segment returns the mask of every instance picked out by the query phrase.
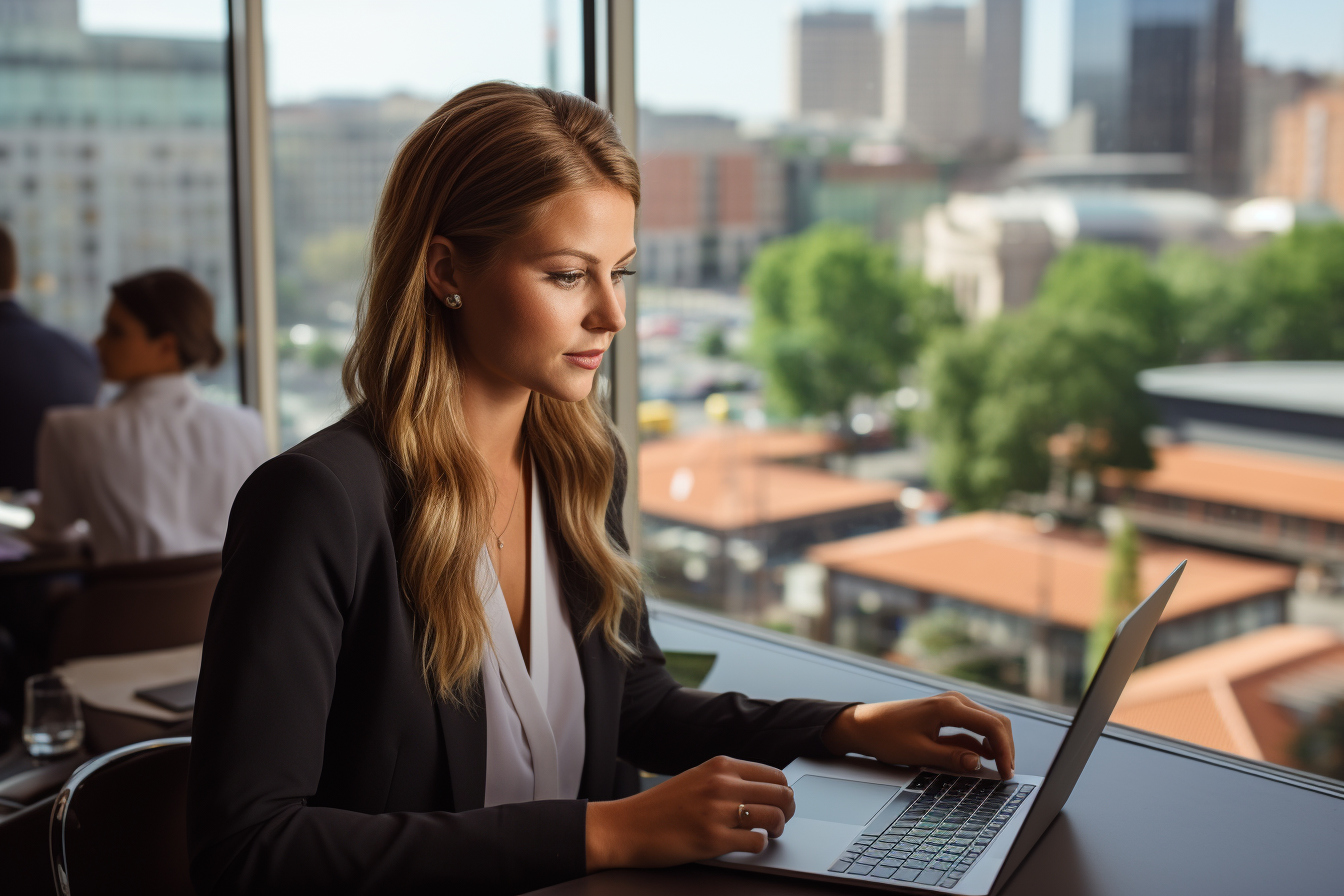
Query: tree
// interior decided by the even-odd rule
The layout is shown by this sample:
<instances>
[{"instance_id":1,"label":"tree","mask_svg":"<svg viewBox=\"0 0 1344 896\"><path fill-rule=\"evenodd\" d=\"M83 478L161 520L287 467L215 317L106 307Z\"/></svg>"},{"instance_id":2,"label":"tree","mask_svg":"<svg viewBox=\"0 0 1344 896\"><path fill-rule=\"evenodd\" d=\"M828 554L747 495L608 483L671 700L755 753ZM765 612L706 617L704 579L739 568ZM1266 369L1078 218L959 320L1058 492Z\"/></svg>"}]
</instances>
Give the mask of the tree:
<instances>
[{"instance_id":1,"label":"tree","mask_svg":"<svg viewBox=\"0 0 1344 896\"><path fill-rule=\"evenodd\" d=\"M923 381L932 401L922 421L935 446L931 467L932 480L963 509L998 506L1010 491L1044 491L1050 478L1049 437L1074 425L1094 434L1082 443L1072 463L1095 474L1104 466L1151 468L1151 459L1142 430L1156 419L1137 383L1138 371L1172 362L1177 347L1172 296L1137 252L1106 247L1080 246L1062 255L1048 273L1037 303L966 331L945 332L922 356Z\"/></svg>"},{"instance_id":2,"label":"tree","mask_svg":"<svg viewBox=\"0 0 1344 896\"><path fill-rule=\"evenodd\" d=\"M1139 580L1140 539L1137 529L1127 517L1122 517L1120 524L1111 535L1109 545L1109 565L1101 613L1088 635L1084 668L1085 680L1090 682L1119 624L1139 603L1141 598Z\"/></svg>"},{"instance_id":3,"label":"tree","mask_svg":"<svg viewBox=\"0 0 1344 896\"><path fill-rule=\"evenodd\" d=\"M1344 223L1332 224L1301 226L1277 238L1247 257L1239 273L1239 310L1247 323L1246 344L1251 357L1262 360L1344 360Z\"/></svg>"},{"instance_id":4,"label":"tree","mask_svg":"<svg viewBox=\"0 0 1344 896\"><path fill-rule=\"evenodd\" d=\"M1149 366L1171 363L1176 357L1180 338L1178 330L1179 322L1171 293L1164 282L1155 275L1144 256L1137 251L1108 245L1081 244L1064 253L1049 267L1034 304L1041 310L1075 312L1089 316L1104 316L1123 323L1132 328L1131 343Z\"/></svg>"},{"instance_id":5,"label":"tree","mask_svg":"<svg viewBox=\"0 0 1344 896\"><path fill-rule=\"evenodd\" d=\"M1179 340L1177 360L1188 364L1211 360L1234 360L1247 357L1246 336L1247 324L1245 303L1239 300L1237 266L1200 247L1178 243L1165 249L1154 264L1154 273L1164 283L1171 294L1178 324Z\"/></svg>"},{"instance_id":6,"label":"tree","mask_svg":"<svg viewBox=\"0 0 1344 896\"><path fill-rule=\"evenodd\" d=\"M901 369L911 364L928 332L957 320L949 294L926 283L916 274L900 271L890 250L873 242L859 229L823 223L798 236L775 241L759 253L748 276L753 304L752 354L765 372L767 399L778 411L788 416L843 412L854 394L876 395L899 387Z\"/></svg>"}]
</instances>

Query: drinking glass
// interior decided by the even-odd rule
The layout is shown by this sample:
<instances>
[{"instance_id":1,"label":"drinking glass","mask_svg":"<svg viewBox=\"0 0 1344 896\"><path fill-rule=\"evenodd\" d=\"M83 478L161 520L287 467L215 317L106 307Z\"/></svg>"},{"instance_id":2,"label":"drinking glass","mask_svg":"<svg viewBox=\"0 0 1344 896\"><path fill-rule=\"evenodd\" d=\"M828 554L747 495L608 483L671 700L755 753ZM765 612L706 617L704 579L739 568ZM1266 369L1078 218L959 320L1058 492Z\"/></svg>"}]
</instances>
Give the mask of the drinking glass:
<instances>
[{"instance_id":1,"label":"drinking glass","mask_svg":"<svg viewBox=\"0 0 1344 896\"><path fill-rule=\"evenodd\" d=\"M22 734L29 754L35 757L52 757L64 755L77 750L82 744L84 737L84 724L78 700L58 674L39 674L25 680L25 712Z\"/></svg>"}]
</instances>

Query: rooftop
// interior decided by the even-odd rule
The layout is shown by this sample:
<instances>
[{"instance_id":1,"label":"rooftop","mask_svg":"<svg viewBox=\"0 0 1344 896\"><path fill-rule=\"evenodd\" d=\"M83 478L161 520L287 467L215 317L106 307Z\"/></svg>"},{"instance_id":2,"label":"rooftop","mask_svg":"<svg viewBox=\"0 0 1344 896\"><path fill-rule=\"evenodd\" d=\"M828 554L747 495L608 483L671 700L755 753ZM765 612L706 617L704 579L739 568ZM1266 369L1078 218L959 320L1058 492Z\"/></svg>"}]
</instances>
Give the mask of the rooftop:
<instances>
[{"instance_id":1,"label":"rooftop","mask_svg":"<svg viewBox=\"0 0 1344 896\"><path fill-rule=\"evenodd\" d=\"M1137 670L1131 677L1110 720L1251 758L1292 765L1291 744L1301 719L1293 707L1330 690L1336 698L1344 689L1344 640L1329 628L1286 624L1273 626L1188 652Z\"/></svg>"},{"instance_id":2,"label":"rooftop","mask_svg":"<svg viewBox=\"0 0 1344 896\"><path fill-rule=\"evenodd\" d=\"M737 428L726 428L691 437L650 441L641 445L639 488L641 510L647 514L713 530L724 531L859 508L890 504L899 498L902 483L865 480L837 475L809 466L772 462L787 458L820 456L838 445L838 440L829 434L788 431L754 431Z\"/></svg>"},{"instance_id":3,"label":"rooftop","mask_svg":"<svg viewBox=\"0 0 1344 896\"><path fill-rule=\"evenodd\" d=\"M1009 513L985 512L950 518L928 526L906 527L813 547L807 557L833 570L903 586L919 592L946 595L1018 616L1035 617L1044 601L1049 618L1058 625L1075 629L1089 629L1100 614L1109 559L1106 545L1099 533L1058 530L1048 535L1039 533L1031 519ZM1172 619L1264 594L1288 590L1296 581L1292 566L1178 545L1147 540L1140 561L1140 588L1145 594L1155 588L1182 559L1190 562L1162 618Z\"/></svg>"},{"instance_id":4,"label":"rooftop","mask_svg":"<svg viewBox=\"0 0 1344 896\"><path fill-rule=\"evenodd\" d=\"M1153 450L1155 469L1149 472L1106 470L1101 478L1106 485L1119 486L1127 483L1140 490L1324 520L1344 522L1344 463L1289 455L1202 444L1189 443L1160 447Z\"/></svg>"},{"instance_id":5,"label":"rooftop","mask_svg":"<svg viewBox=\"0 0 1344 896\"><path fill-rule=\"evenodd\" d=\"M1138 379L1140 387L1150 395L1269 409L1278 411L1287 410L1344 418L1344 362L1301 361L1297 362L1249 362L1200 364L1147 370L1140 373Z\"/></svg>"}]
</instances>

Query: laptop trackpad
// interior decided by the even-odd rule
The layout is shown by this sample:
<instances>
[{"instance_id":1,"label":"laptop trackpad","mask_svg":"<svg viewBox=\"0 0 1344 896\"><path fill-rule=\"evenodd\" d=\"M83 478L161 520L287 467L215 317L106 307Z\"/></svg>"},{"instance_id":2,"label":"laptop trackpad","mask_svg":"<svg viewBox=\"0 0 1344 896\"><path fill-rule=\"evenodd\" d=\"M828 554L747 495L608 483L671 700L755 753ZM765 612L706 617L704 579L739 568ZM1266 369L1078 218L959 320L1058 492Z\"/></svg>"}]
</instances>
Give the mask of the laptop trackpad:
<instances>
[{"instance_id":1,"label":"laptop trackpad","mask_svg":"<svg viewBox=\"0 0 1344 896\"><path fill-rule=\"evenodd\" d=\"M793 783L796 811L796 816L850 825L865 826L882 807L899 791L899 787L814 775L805 775Z\"/></svg>"}]
</instances>

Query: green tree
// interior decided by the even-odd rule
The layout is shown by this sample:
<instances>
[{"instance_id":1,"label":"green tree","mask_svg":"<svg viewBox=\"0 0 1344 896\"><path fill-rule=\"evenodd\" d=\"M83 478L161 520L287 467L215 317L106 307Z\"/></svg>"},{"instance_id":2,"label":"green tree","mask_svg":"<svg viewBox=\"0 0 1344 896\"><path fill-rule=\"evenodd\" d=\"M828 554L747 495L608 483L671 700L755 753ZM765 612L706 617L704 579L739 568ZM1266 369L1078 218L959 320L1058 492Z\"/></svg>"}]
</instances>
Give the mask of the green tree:
<instances>
[{"instance_id":1,"label":"green tree","mask_svg":"<svg viewBox=\"0 0 1344 896\"><path fill-rule=\"evenodd\" d=\"M759 253L748 276L754 311L751 350L766 376L768 402L787 417L844 410L854 394L879 394L899 386L901 369L911 363L929 331L957 320L949 294L929 285L916 274L900 271L890 250L873 242L859 229L823 223L798 236L773 242Z\"/></svg>"},{"instance_id":2,"label":"green tree","mask_svg":"<svg viewBox=\"0 0 1344 896\"><path fill-rule=\"evenodd\" d=\"M1176 244L1163 251L1154 265L1154 272L1170 291L1175 309L1180 337L1177 360L1186 364L1212 360L1236 360L1247 356L1245 306L1239 299L1237 265L1219 257L1204 248L1186 244Z\"/></svg>"},{"instance_id":3,"label":"green tree","mask_svg":"<svg viewBox=\"0 0 1344 896\"><path fill-rule=\"evenodd\" d=\"M1111 535L1109 543L1109 564L1101 613L1089 633L1086 648L1084 670L1085 680L1090 682L1119 624L1140 603L1139 564L1141 550L1138 530L1128 518L1124 517L1116 530Z\"/></svg>"},{"instance_id":4,"label":"green tree","mask_svg":"<svg viewBox=\"0 0 1344 896\"><path fill-rule=\"evenodd\" d=\"M1239 272L1239 311L1246 321L1246 345L1251 357L1262 360L1344 360L1344 222L1320 225L1301 226L1277 238L1247 257Z\"/></svg>"},{"instance_id":5,"label":"green tree","mask_svg":"<svg viewBox=\"0 0 1344 896\"><path fill-rule=\"evenodd\" d=\"M1100 244L1080 244L1061 255L1049 268L1035 300L1035 306L1045 311L1069 311L1091 316L1102 316L1123 322L1133 330L1132 345L1152 364L1166 364L1175 359L1179 342L1178 319L1171 292L1163 281L1152 271L1146 258L1135 250Z\"/></svg>"},{"instance_id":6,"label":"green tree","mask_svg":"<svg viewBox=\"0 0 1344 896\"><path fill-rule=\"evenodd\" d=\"M935 447L931 463L932 480L963 509L998 506L1009 491L1043 491L1050 476L1049 438L1071 426L1082 426L1090 435L1073 461L1078 468L1097 472L1103 466L1151 468L1151 457L1141 435L1155 417L1136 380L1139 370L1172 362L1175 344L1171 295L1149 271L1141 256L1122 250L1081 247L1063 255L1047 277L1040 300L1028 308L965 331L944 333L922 356L923 380L932 400L922 422Z\"/></svg>"}]
</instances>

